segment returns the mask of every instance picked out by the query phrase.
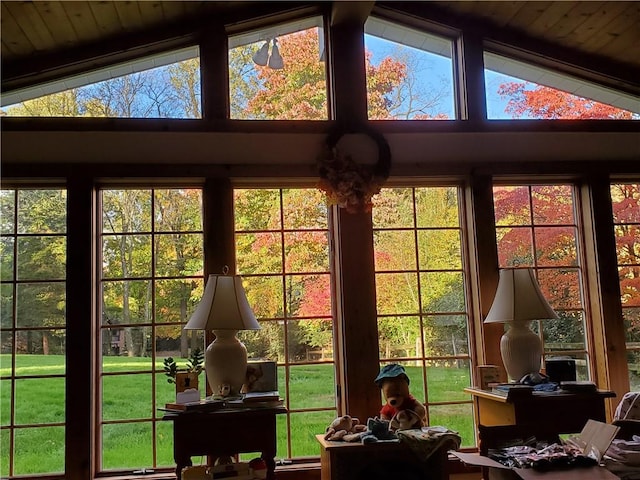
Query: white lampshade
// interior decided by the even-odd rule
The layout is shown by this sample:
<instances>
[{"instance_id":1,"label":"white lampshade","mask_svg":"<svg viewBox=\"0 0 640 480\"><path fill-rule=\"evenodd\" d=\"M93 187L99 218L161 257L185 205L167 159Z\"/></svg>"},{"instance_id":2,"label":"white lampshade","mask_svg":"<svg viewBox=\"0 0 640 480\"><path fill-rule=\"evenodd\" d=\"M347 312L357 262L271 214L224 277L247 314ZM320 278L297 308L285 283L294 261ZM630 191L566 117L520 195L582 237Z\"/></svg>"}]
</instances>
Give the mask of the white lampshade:
<instances>
[{"instance_id":1,"label":"white lampshade","mask_svg":"<svg viewBox=\"0 0 640 480\"><path fill-rule=\"evenodd\" d=\"M500 347L504 366L510 379L517 381L528 374L540 372L542 353L542 344L538 335L530 329L530 322L534 320L558 319L559 317L549 304L542 293L536 280L532 269L500 269L499 281L494 301L484 323L508 323L510 327L501 338Z\"/></svg>"},{"instance_id":2,"label":"white lampshade","mask_svg":"<svg viewBox=\"0 0 640 480\"><path fill-rule=\"evenodd\" d=\"M184 329L193 329L212 330L217 338L207 347L205 357L205 370L210 389L214 395L231 396L238 395L245 380L247 365L247 355L246 348L236 336L237 330L256 330L261 328L247 300L241 277L234 275L210 275L207 282L203 296L198 306L186 325Z\"/></svg>"},{"instance_id":3,"label":"white lampshade","mask_svg":"<svg viewBox=\"0 0 640 480\"><path fill-rule=\"evenodd\" d=\"M552 309L542 293L534 275L533 270L528 268L522 269L500 269L498 287L490 310L484 321L486 323L502 323L525 322L535 320L558 319L556 312Z\"/></svg>"},{"instance_id":4,"label":"white lampshade","mask_svg":"<svg viewBox=\"0 0 640 480\"><path fill-rule=\"evenodd\" d=\"M184 329L218 330L256 330L261 328L248 302L242 283L241 277L236 275L215 275L211 274L208 278L203 296L198 306L185 326Z\"/></svg>"}]
</instances>

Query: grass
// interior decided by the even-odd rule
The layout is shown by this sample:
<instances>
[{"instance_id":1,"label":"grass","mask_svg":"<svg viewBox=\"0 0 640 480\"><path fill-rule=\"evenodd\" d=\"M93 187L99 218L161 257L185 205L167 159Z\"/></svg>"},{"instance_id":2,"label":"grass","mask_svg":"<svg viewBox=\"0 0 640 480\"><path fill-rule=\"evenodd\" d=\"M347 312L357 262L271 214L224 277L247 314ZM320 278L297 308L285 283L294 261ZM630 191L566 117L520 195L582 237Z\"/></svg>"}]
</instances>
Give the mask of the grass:
<instances>
[{"instance_id":1,"label":"grass","mask_svg":"<svg viewBox=\"0 0 640 480\"><path fill-rule=\"evenodd\" d=\"M103 376L102 419L105 423L101 427L103 445L101 462L103 470L137 469L144 467L173 467L172 423L161 420L162 412L156 409L175 399L174 386L166 381L164 373L156 373L156 405L152 404L152 385L151 362L149 358L103 357L103 370L111 374ZM18 378L15 382L15 402L14 475L63 472L64 468L64 427L51 424L65 423L65 378L53 378L40 379ZM317 456L320 450L314 435L322 432L335 416L335 377L332 365L294 365L290 367L289 392L289 405L292 413L277 417L278 457L288 457L287 421L291 425L291 457ZM430 367L428 371L429 379L429 397L431 401L456 401L469 399L461 390L469 384L468 369ZM473 445L474 439L472 408L470 404L430 406L430 425L442 425L461 434L464 445ZM16 359L16 376L65 374L65 360L63 356L19 355ZM11 380L1 380L0 385L0 424L4 427L9 426L11 417ZM9 429L4 428L0 433L0 476L9 475ZM4 377L11 375L10 355L0 355L0 374ZM420 378L419 367L406 366L410 378ZM294 412L294 409L325 408L329 410L311 412ZM152 445L155 440L158 459L153 466ZM279 385L284 386L284 369L279 369ZM157 359L156 368L162 371L162 359ZM240 457L247 460L257 455L245 454ZM204 380L203 374L200 378L201 391ZM34 423L43 426L27 427Z\"/></svg>"}]
</instances>

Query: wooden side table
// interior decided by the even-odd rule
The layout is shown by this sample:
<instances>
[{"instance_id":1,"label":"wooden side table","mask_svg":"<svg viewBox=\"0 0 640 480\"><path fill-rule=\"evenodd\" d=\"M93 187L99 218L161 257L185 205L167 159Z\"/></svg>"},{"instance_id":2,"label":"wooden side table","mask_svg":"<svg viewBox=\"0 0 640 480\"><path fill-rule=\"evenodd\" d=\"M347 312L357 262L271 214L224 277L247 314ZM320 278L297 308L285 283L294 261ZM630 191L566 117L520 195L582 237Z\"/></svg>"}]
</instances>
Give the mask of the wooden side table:
<instances>
[{"instance_id":1,"label":"wooden side table","mask_svg":"<svg viewBox=\"0 0 640 480\"><path fill-rule=\"evenodd\" d=\"M372 469L381 475L385 466L390 464L409 469L411 473L415 472L416 478L432 480L448 480L448 448L442 448L432 454L427 461L420 461L409 447L399 442L380 442L364 444L360 442L326 441L323 433L315 436L321 447L321 480L361 480L370 479ZM396 471L397 477L392 478L405 478L401 472Z\"/></svg>"},{"instance_id":2,"label":"wooden side table","mask_svg":"<svg viewBox=\"0 0 640 480\"><path fill-rule=\"evenodd\" d=\"M191 457L207 455L211 466L220 456L232 456L239 453L260 452L268 467L267 480L275 480L275 461L277 441L276 434L276 415L288 412L284 406L269 408L242 408L226 409L209 412L172 413L165 415L162 419L174 421L174 456L177 480L181 480L181 472L184 467L192 465Z\"/></svg>"},{"instance_id":3,"label":"wooden side table","mask_svg":"<svg viewBox=\"0 0 640 480\"><path fill-rule=\"evenodd\" d=\"M465 388L464 391L472 395L474 406L474 414L476 425L492 426L497 425L529 425L538 427L542 424L548 425L551 431L558 434L579 433L589 419L606 422L606 416L605 399L617 396L614 392L601 390L593 393L571 393L559 392L521 394L510 396L506 396L476 388Z\"/></svg>"}]
</instances>

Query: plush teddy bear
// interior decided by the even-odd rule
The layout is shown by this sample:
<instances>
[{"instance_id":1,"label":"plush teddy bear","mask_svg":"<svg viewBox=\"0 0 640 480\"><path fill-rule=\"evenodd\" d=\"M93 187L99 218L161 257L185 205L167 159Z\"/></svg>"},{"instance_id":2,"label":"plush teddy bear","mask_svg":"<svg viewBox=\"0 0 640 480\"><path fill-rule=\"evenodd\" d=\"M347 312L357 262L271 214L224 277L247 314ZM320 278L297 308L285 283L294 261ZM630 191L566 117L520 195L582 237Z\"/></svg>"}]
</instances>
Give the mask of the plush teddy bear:
<instances>
[{"instance_id":1,"label":"plush teddy bear","mask_svg":"<svg viewBox=\"0 0 640 480\"><path fill-rule=\"evenodd\" d=\"M401 415L390 427L394 430L401 426L401 429L415 428L419 428L426 425L426 410L423 404L411 395L409 389L410 380L405 371L404 367L398 364L388 364L383 367L375 380L376 385L380 388L386 401L380 412L380 418L391 421L398 412L405 410L411 411L411 413Z\"/></svg>"},{"instance_id":2,"label":"plush teddy bear","mask_svg":"<svg viewBox=\"0 0 640 480\"><path fill-rule=\"evenodd\" d=\"M361 425L358 419L349 415L344 415L335 419L334 419L327 429L325 436L325 440L334 441L340 440L345 441L352 441L360 438L360 434L367 429L366 425Z\"/></svg>"}]
</instances>

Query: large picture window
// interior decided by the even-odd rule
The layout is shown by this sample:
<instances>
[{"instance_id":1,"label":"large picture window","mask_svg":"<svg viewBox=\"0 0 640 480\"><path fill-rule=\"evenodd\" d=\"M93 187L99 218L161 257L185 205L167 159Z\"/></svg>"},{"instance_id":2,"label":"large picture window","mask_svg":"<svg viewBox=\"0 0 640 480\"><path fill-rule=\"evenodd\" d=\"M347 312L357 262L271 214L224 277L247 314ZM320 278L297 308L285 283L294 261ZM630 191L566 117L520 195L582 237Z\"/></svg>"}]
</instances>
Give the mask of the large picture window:
<instances>
[{"instance_id":1,"label":"large picture window","mask_svg":"<svg viewBox=\"0 0 640 480\"><path fill-rule=\"evenodd\" d=\"M200 67L198 48L194 47L160 54L74 77L3 96L1 112L8 116L43 117L101 117L124 118L201 118Z\"/></svg>"},{"instance_id":2,"label":"large picture window","mask_svg":"<svg viewBox=\"0 0 640 480\"><path fill-rule=\"evenodd\" d=\"M204 348L202 332L190 332L182 328L195 308L203 290L202 192L198 189L102 189L101 194L101 287L100 302L101 306L100 331L101 344L100 379L100 470L120 470L173 465L172 422L161 421L162 413L158 408L175 401L175 385L168 383L163 370L163 360L169 356L184 365L194 348ZM204 373L199 384L204 385Z\"/></svg>"},{"instance_id":3,"label":"large picture window","mask_svg":"<svg viewBox=\"0 0 640 480\"><path fill-rule=\"evenodd\" d=\"M453 66L452 59L453 44L450 40L381 19L370 17L365 24L365 61L367 86L368 118L372 120L443 120L456 118L454 95Z\"/></svg>"},{"instance_id":4,"label":"large picture window","mask_svg":"<svg viewBox=\"0 0 640 480\"><path fill-rule=\"evenodd\" d=\"M278 454L288 457L314 456L318 454L318 445L313 435L323 432L336 415L333 315L333 297L331 293L327 208L322 193L316 189L291 188L290 189L235 189L234 196L235 236L238 274L243 277L248 300L254 311L262 329L254 332L240 332L250 357L276 360L278 367L279 390L288 409L288 415L278 415Z\"/></svg>"},{"instance_id":5,"label":"large picture window","mask_svg":"<svg viewBox=\"0 0 640 480\"><path fill-rule=\"evenodd\" d=\"M625 327L627 356L629 372L630 390L635 391L640 390L640 183L613 183L610 188L612 200L618 269L619 275L623 318Z\"/></svg>"},{"instance_id":6,"label":"large picture window","mask_svg":"<svg viewBox=\"0 0 640 480\"><path fill-rule=\"evenodd\" d=\"M627 120L640 118L637 98L632 95L615 91L547 69L492 53L484 53L486 102L488 119L548 119L552 120L565 119L593 119L597 120L616 119Z\"/></svg>"},{"instance_id":7,"label":"large picture window","mask_svg":"<svg viewBox=\"0 0 640 480\"><path fill-rule=\"evenodd\" d=\"M574 186L566 184L495 186L493 192L499 263L500 268L517 267L534 269L543 294L561 319L533 323L532 328L537 330L543 341L545 358L552 356L569 356L575 359L578 379L590 380L590 357L585 302L585 293L581 255L581 234L576 215L576 201Z\"/></svg>"},{"instance_id":8,"label":"large picture window","mask_svg":"<svg viewBox=\"0 0 640 480\"><path fill-rule=\"evenodd\" d=\"M378 321L379 355L381 365L392 362L403 364L411 380L412 393L426 404L429 425L445 425L461 434L464 445L474 445L475 438L471 405L463 389L470 386L471 371L469 313L466 291L468 278L463 242L461 189L455 186L385 188L376 198L373 211L375 272Z\"/></svg>"},{"instance_id":9,"label":"large picture window","mask_svg":"<svg viewBox=\"0 0 640 480\"><path fill-rule=\"evenodd\" d=\"M66 221L67 203L65 189L41 189L0 190L1 325L0 331L0 476L64 473L65 444L66 324Z\"/></svg>"},{"instance_id":10,"label":"large picture window","mask_svg":"<svg viewBox=\"0 0 640 480\"><path fill-rule=\"evenodd\" d=\"M321 17L313 17L230 37L229 42L229 72L230 114L232 119L259 120L328 120L325 41Z\"/></svg>"}]
</instances>

